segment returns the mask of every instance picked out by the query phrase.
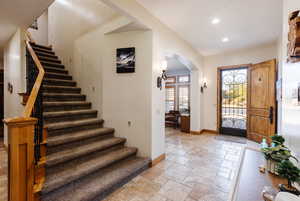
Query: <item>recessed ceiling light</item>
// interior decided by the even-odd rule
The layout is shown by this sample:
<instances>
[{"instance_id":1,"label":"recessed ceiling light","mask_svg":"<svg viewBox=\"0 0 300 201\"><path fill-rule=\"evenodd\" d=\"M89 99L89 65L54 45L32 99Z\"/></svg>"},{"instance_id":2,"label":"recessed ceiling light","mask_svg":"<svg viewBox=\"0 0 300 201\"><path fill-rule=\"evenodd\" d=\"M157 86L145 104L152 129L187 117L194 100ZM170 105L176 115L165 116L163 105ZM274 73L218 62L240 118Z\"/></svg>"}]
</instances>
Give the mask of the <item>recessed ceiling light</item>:
<instances>
[{"instance_id":1,"label":"recessed ceiling light","mask_svg":"<svg viewBox=\"0 0 300 201\"><path fill-rule=\"evenodd\" d=\"M220 19L218 18L214 18L211 22L212 24L216 24L220 23Z\"/></svg>"},{"instance_id":2,"label":"recessed ceiling light","mask_svg":"<svg viewBox=\"0 0 300 201\"><path fill-rule=\"evenodd\" d=\"M229 41L229 38L228 37L224 37L222 40L223 43L224 41L224 43Z\"/></svg>"}]
</instances>

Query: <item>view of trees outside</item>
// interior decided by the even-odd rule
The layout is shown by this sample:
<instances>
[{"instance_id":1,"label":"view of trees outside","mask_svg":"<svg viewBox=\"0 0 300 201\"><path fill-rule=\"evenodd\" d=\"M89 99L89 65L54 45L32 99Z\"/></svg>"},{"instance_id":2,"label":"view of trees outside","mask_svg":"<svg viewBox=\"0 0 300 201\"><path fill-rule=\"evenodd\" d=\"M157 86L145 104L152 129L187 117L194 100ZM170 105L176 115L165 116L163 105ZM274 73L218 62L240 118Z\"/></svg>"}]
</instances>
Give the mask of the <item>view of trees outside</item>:
<instances>
[{"instance_id":1,"label":"view of trees outside","mask_svg":"<svg viewBox=\"0 0 300 201\"><path fill-rule=\"evenodd\" d=\"M222 127L229 127L233 128L246 129L247 104L247 69L236 69L234 70L224 70L221 75L222 77Z\"/></svg>"}]
</instances>

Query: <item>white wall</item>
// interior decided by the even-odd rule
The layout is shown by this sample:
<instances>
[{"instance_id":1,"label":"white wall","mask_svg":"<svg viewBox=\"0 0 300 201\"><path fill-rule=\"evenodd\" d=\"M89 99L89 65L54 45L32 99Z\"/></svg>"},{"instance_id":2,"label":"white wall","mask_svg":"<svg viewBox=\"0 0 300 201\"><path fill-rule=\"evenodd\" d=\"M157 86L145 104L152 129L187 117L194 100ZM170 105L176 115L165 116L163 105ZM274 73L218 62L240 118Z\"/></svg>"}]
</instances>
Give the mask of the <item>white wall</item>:
<instances>
[{"instance_id":1,"label":"white wall","mask_svg":"<svg viewBox=\"0 0 300 201\"><path fill-rule=\"evenodd\" d=\"M21 97L17 94L26 91L26 77L25 48L25 42L24 44L25 36L22 30L18 29L17 31L10 40L5 46L4 51L4 118L8 118L19 117L22 115L24 107L21 104ZM13 93L11 94L8 92L7 87L8 83L11 83L13 86ZM7 141L7 129L5 126L4 140L6 145Z\"/></svg>"},{"instance_id":2,"label":"white wall","mask_svg":"<svg viewBox=\"0 0 300 201\"><path fill-rule=\"evenodd\" d=\"M46 10L37 20L38 26L38 30L30 28L28 30L31 34L34 40L37 44L44 45L48 45L48 10Z\"/></svg>"},{"instance_id":3,"label":"white wall","mask_svg":"<svg viewBox=\"0 0 300 201\"><path fill-rule=\"evenodd\" d=\"M194 65L197 70L201 71L202 65L202 58L200 54L185 41L174 32L152 15L142 6L134 0L101 0L106 3L112 7L118 10L123 14L130 17L144 25L149 28L153 31L153 56L152 79L152 118L151 122L152 126L152 157L155 158L159 156L165 152L165 145L164 116L165 106L164 102L165 98L165 90L161 90L156 87L156 81L157 77L161 75L161 65L163 60L165 60L165 56L169 54L174 54L179 55L187 60ZM191 110L198 112L200 117L200 111L196 111L196 109L191 108ZM200 91L200 87L198 84L198 91Z\"/></svg>"},{"instance_id":4,"label":"white wall","mask_svg":"<svg viewBox=\"0 0 300 201\"><path fill-rule=\"evenodd\" d=\"M285 137L287 141L287 145L295 152L300 156L300 137L299 133L300 125L300 106L297 100L297 90L300 85L300 63L291 64L286 62L287 56L286 57L288 38L288 33L289 29L288 22L288 17L289 13L293 11L300 10L300 0L285 0L283 8L283 28L282 37L280 41L281 43L280 50L281 48L281 69L283 82L282 85L282 102L281 106L282 110L281 129L281 134Z\"/></svg>"},{"instance_id":5,"label":"white wall","mask_svg":"<svg viewBox=\"0 0 300 201\"><path fill-rule=\"evenodd\" d=\"M126 137L128 146L136 146L139 150L139 155L151 157L151 83L152 61L152 31L133 31L104 35L105 27L101 27L84 35L76 41L75 46L74 65L74 75L80 78L81 86L89 92L88 97L93 103L93 108L101 111L103 119L105 120L105 126L116 128L116 136ZM136 73L120 74L116 74L116 49L125 47L136 47ZM92 87L96 87L94 92L88 89ZM130 127L128 124L129 120L131 123Z\"/></svg>"},{"instance_id":6,"label":"white wall","mask_svg":"<svg viewBox=\"0 0 300 201\"><path fill-rule=\"evenodd\" d=\"M213 56L205 57L204 64L204 76L207 80L208 88L204 89L203 98L202 118L203 122L203 128L213 130L217 130L217 72L217 68L221 66L237 65L242 64L257 63L268 60L273 59L277 57L277 43L272 43L274 44L269 44L253 48L245 49L227 53L217 55Z\"/></svg>"},{"instance_id":7,"label":"white wall","mask_svg":"<svg viewBox=\"0 0 300 201\"><path fill-rule=\"evenodd\" d=\"M82 35L94 29L99 26L108 21L112 18L116 16L115 12L107 6L102 3L98 0L56 0L48 9L48 33L49 45L52 45L57 55L59 56L63 63L68 69L72 74L73 58L73 45L75 40Z\"/></svg>"}]
</instances>

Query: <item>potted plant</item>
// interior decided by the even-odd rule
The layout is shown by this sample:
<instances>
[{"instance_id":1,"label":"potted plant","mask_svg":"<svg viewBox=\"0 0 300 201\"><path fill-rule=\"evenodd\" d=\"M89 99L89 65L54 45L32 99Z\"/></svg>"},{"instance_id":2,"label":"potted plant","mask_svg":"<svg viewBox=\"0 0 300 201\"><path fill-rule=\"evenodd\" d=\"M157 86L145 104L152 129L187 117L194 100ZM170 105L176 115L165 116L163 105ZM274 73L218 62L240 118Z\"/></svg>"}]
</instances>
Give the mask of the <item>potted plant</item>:
<instances>
[{"instance_id":1,"label":"potted plant","mask_svg":"<svg viewBox=\"0 0 300 201\"><path fill-rule=\"evenodd\" d=\"M282 145L283 145L285 141L284 137L283 137L280 135L275 135L271 137L272 141L272 144L273 142L275 146Z\"/></svg>"},{"instance_id":2,"label":"potted plant","mask_svg":"<svg viewBox=\"0 0 300 201\"><path fill-rule=\"evenodd\" d=\"M264 154L267 161L267 170L272 173L278 175L277 171L277 167L280 162L284 160L287 160L292 157L294 158L296 158L291 155L291 151L288 148L281 144L274 147L263 148L262 151Z\"/></svg>"},{"instance_id":3,"label":"potted plant","mask_svg":"<svg viewBox=\"0 0 300 201\"><path fill-rule=\"evenodd\" d=\"M295 157L291 155L291 151L286 147L284 145L285 140L282 136L276 135L275 135L271 137L273 146L272 147L262 148L262 152L264 153L267 163L267 170L272 173L278 175L277 171L277 167L280 162L284 160L288 160L289 158L293 158L297 161L298 161Z\"/></svg>"},{"instance_id":4,"label":"potted plant","mask_svg":"<svg viewBox=\"0 0 300 201\"><path fill-rule=\"evenodd\" d=\"M279 187L281 191L284 191L292 193L298 195L300 195L299 191L298 191L291 185L295 182L296 182L300 181L300 169L293 164L290 160L283 160L278 164L277 171L279 175L280 176L286 179L287 179L288 183L287 186L283 184L280 184Z\"/></svg>"}]
</instances>

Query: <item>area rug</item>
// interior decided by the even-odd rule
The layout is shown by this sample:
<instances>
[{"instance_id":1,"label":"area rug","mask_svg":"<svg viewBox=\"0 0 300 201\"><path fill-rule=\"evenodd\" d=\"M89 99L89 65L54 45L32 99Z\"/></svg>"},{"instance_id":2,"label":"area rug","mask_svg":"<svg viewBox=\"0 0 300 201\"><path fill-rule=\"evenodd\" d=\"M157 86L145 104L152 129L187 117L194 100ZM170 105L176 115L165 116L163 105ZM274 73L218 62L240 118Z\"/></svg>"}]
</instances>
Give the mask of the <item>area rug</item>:
<instances>
[{"instance_id":1,"label":"area rug","mask_svg":"<svg viewBox=\"0 0 300 201\"><path fill-rule=\"evenodd\" d=\"M246 144L247 143L247 139L242 137L231 136L223 135L218 135L214 138L217 140L225 141L230 142L238 143L242 144Z\"/></svg>"}]
</instances>

